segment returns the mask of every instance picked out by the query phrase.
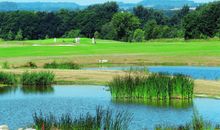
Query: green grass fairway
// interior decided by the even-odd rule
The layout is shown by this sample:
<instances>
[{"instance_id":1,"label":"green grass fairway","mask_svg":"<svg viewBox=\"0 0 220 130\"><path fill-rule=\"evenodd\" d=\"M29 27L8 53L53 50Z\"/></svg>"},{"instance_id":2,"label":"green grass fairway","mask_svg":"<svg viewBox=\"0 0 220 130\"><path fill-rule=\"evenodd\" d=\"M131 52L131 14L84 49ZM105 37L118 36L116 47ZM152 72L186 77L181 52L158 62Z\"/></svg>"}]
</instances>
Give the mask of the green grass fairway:
<instances>
[{"instance_id":1,"label":"green grass fairway","mask_svg":"<svg viewBox=\"0 0 220 130\"><path fill-rule=\"evenodd\" d=\"M193 61L199 64L204 64L208 59L211 64L213 61L213 65L220 65L220 40L216 39L206 40L195 40L191 41L175 40L176 39L170 40L159 40L149 41L141 43L128 43L115 41L103 40L97 40L97 44L93 45L91 39L83 38L81 40L81 44L79 45L74 44L73 41L75 39L58 39L56 44L53 39L41 40L17 41L0 41L0 62L9 61L6 59L15 58L20 58L20 61L24 57L33 57L31 58L38 57L46 57L50 56L51 57L60 56L64 57L91 56L109 56L109 57L113 56L117 59L117 56L125 56L124 58L130 58L126 56L132 56L138 60L139 57L141 62L148 59L149 60L157 58L163 59L163 57L168 59L174 62L179 60L184 57L188 61L191 57ZM69 43L75 46L54 46L57 45L64 45ZM188 62L184 62L184 59L182 59L182 64L187 64ZM203 57L203 59L199 60L200 57ZM161 63L158 61L159 65ZM39 46L32 46L37 45Z\"/></svg>"}]
</instances>

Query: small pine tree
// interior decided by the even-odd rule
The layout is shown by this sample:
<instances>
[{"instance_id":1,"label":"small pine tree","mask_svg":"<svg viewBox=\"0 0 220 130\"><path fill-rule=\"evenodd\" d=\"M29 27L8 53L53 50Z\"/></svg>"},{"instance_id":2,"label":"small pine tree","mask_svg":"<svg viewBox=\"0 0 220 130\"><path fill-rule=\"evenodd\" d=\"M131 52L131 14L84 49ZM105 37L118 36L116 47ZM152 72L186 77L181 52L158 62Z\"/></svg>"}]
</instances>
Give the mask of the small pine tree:
<instances>
[{"instance_id":1,"label":"small pine tree","mask_svg":"<svg viewBox=\"0 0 220 130\"><path fill-rule=\"evenodd\" d=\"M20 28L15 37L15 40L23 40L23 36L22 31Z\"/></svg>"}]
</instances>

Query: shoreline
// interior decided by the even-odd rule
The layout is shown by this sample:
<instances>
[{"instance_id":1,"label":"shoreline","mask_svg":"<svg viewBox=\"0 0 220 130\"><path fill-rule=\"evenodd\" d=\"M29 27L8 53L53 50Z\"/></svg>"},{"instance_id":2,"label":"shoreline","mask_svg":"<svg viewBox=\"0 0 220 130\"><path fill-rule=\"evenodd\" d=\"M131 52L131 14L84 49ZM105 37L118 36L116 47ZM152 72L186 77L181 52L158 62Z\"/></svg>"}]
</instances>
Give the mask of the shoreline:
<instances>
[{"instance_id":1,"label":"shoreline","mask_svg":"<svg viewBox=\"0 0 220 130\"><path fill-rule=\"evenodd\" d=\"M111 81L114 76L126 75L125 74L127 73L125 71L121 71L103 70L72 70L54 69L0 69L0 71L5 72L9 72L18 75L22 73L27 71L30 72L49 71L54 73L56 75L55 78L55 84L53 85L102 85L106 86L109 81ZM194 89L194 93L196 97L216 98L219 99L220 99L220 81L208 80L194 80L195 85Z\"/></svg>"}]
</instances>

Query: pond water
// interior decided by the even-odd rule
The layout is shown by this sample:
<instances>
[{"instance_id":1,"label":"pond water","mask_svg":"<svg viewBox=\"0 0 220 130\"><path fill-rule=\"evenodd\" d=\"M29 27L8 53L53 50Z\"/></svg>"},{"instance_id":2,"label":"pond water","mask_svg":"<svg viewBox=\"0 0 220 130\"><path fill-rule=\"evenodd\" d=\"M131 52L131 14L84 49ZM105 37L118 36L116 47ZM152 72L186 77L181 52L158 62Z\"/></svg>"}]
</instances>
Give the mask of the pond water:
<instances>
[{"instance_id":1,"label":"pond water","mask_svg":"<svg viewBox=\"0 0 220 130\"><path fill-rule=\"evenodd\" d=\"M132 67L111 67L93 68L82 68L85 70L130 70L131 68L136 70L137 69L147 69L151 72L160 72L172 74L178 73L190 76L194 78L195 79L200 79L215 80L219 80L220 78L220 67L211 67L187 66L148 66L144 67L142 66L134 66Z\"/></svg>"},{"instance_id":2,"label":"pond water","mask_svg":"<svg viewBox=\"0 0 220 130\"><path fill-rule=\"evenodd\" d=\"M130 129L133 130L133 129L137 130L145 128L153 129L156 124L170 124L175 125L184 124L187 122L191 121L191 117L193 114L193 109L196 108L203 118L210 121L214 123L220 123L220 100L202 98L198 98L194 99L193 104L186 107L181 108L167 107L157 107L153 105L147 105L135 103L116 103L111 100L110 92L106 91L106 87L102 86L76 85L67 86L63 86L57 85L43 91L41 90L29 89L31 90L24 89L20 87L16 88L12 87L6 89L0 88L0 124L5 124L9 125L12 130L32 124L32 115L34 112L51 113L55 114L56 116L60 116L66 113L71 113L74 117L80 114L89 112L94 113L97 106L102 106L105 108L109 107L115 110L125 110L133 114L133 119L130 125Z\"/></svg>"}]
</instances>

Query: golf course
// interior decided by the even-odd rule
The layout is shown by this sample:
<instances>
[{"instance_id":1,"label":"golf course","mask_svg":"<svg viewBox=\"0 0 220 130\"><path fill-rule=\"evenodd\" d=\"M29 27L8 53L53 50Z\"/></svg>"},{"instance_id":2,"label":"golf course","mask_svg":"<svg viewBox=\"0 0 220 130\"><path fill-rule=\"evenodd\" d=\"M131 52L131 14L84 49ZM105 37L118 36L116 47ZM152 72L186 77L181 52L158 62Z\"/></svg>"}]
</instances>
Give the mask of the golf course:
<instances>
[{"instance_id":1,"label":"golf course","mask_svg":"<svg viewBox=\"0 0 220 130\"><path fill-rule=\"evenodd\" d=\"M207 1L203 3L195 0L134 0L130 2L119 0L115 0L111 2L106 0L88 1L83 5L77 4L84 1L70 0L43 1L35 2L29 1L21 3L17 0L4 2L0 2L0 130L220 130L220 11L220 1Z\"/></svg>"},{"instance_id":2,"label":"golf course","mask_svg":"<svg viewBox=\"0 0 220 130\"><path fill-rule=\"evenodd\" d=\"M219 60L220 52L219 39L195 40L184 41L183 39L170 39L154 40L140 43L136 42L128 43L130 42L122 42L106 40L97 40L97 44L92 44L92 40L87 38L82 38L80 44L73 44L74 39L64 39L60 38L55 44L54 39L38 40L16 41L0 41L0 62L8 62L14 64L21 64L25 62L31 61L35 62L40 65L46 62L55 60L60 61L69 61L78 63L84 65L97 65L98 61L104 59L109 61L109 64L117 64L152 65L183 65L216 66L220 65Z\"/></svg>"}]
</instances>

